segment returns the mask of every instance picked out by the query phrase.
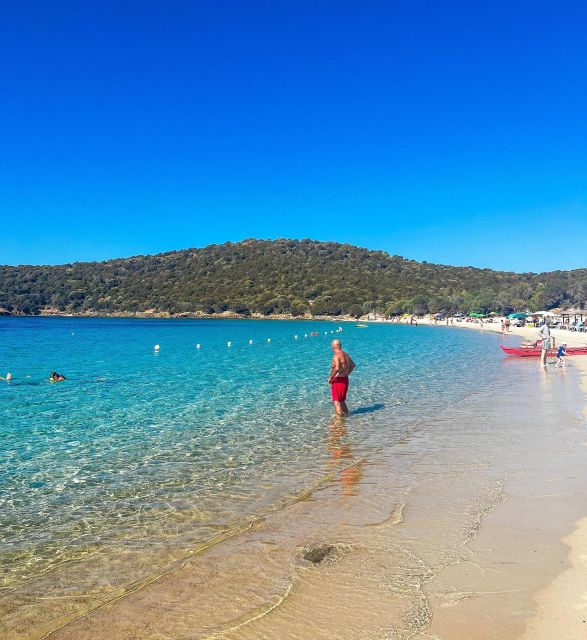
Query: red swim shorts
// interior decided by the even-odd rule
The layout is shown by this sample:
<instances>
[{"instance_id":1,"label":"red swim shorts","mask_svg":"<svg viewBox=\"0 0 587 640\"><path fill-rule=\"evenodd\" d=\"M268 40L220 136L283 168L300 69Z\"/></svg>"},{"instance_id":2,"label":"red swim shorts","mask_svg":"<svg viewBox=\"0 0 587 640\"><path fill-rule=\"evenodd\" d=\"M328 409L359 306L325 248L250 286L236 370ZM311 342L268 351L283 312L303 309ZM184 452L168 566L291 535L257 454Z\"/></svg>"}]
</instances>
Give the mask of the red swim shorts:
<instances>
[{"instance_id":1,"label":"red swim shorts","mask_svg":"<svg viewBox=\"0 0 587 640\"><path fill-rule=\"evenodd\" d=\"M348 377L339 377L335 378L331 385L332 400L336 402L344 402L346 399L349 383Z\"/></svg>"}]
</instances>

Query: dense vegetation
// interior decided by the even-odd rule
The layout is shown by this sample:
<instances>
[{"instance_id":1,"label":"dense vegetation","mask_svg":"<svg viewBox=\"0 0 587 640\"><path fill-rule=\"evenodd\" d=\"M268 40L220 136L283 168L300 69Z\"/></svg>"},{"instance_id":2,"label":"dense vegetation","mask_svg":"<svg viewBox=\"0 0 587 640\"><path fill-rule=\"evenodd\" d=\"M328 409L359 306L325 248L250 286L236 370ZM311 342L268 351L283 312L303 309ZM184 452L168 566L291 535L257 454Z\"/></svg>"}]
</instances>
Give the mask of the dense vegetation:
<instances>
[{"instance_id":1,"label":"dense vegetation","mask_svg":"<svg viewBox=\"0 0 587 640\"><path fill-rule=\"evenodd\" d=\"M251 239L236 244L230 243L149 256L141 256L98 263L79 263L57 266L0 266L0 308L12 313L35 314L48 309L68 313L142 313L149 310L159 313L220 313L229 311L245 315L252 314L334 315L347 314L358 316L373 311L384 312L389 315L406 312L419 314L429 312L510 312L514 310L576 306L587 307L587 269L539 274L519 274L467 267L455 267L416 262L384 253L342 244L291 240L263 241Z\"/></svg>"}]
</instances>

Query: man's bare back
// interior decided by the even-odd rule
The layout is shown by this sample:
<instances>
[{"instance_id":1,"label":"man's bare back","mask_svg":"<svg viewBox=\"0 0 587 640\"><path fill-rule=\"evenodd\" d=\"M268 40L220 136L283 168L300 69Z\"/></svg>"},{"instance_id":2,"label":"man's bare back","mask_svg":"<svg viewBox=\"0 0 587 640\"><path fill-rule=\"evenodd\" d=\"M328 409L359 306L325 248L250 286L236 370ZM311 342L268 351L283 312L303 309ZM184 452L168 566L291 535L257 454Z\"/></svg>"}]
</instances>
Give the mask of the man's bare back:
<instances>
[{"instance_id":1,"label":"man's bare back","mask_svg":"<svg viewBox=\"0 0 587 640\"><path fill-rule=\"evenodd\" d=\"M331 378L338 377L347 377L351 373L355 366L354 363L348 354L341 349L334 352L334 354L331 365Z\"/></svg>"},{"instance_id":2,"label":"man's bare back","mask_svg":"<svg viewBox=\"0 0 587 640\"><path fill-rule=\"evenodd\" d=\"M336 414L342 416L346 416L349 412L346 403L346 396L348 388L348 377L355 368L355 364L350 356L342 350L341 342L335 339L332 343L332 348L334 353L330 370L329 383L331 386L331 392Z\"/></svg>"}]
</instances>

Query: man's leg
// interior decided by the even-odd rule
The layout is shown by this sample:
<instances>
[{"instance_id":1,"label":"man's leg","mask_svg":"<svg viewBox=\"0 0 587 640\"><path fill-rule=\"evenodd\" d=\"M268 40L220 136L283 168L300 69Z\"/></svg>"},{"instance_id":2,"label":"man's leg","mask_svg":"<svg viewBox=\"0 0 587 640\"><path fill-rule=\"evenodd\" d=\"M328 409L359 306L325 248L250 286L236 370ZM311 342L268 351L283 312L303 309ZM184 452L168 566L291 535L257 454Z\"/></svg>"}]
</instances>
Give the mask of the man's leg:
<instances>
[{"instance_id":1,"label":"man's leg","mask_svg":"<svg viewBox=\"0 0 587 640\"><path fill-rule=\"evenodd\" d=\"M343 416L344 415L343 410L341 404L341 402L335 401L333 401L334 406L336 415L341 416Z\"/></svg>"},{"instance_id":2,"label":"man's leg","mask_svg":"<svg viewBox=\"0 0 587 640\"><path fill-rule=\"evenodd\" d=\"M347 406L345 401L344 401L340 403L340 405L342 410L342 414L340 415L347 416L348 416L349 412L348 406Z\"/></svg>"}]
</instances>

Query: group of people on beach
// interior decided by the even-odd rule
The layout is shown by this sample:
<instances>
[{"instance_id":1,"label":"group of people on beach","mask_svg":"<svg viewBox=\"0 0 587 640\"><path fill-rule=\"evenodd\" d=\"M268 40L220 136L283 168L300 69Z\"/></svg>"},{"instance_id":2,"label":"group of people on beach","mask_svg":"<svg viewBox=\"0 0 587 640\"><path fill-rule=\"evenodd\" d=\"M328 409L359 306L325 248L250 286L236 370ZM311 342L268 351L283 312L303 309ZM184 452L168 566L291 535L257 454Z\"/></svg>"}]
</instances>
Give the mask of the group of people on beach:
<instances>
[{"instance_id":1,"label":"group of people on beach","mask_svg":"<svg viewBox=\"0 0 587 640\"><path fill-rule=\"evenodd\" d=\"M546 359L551 346L554 347L554 343L551 339L550 327L544 320L540 327L539 332L542 350L541 353L541 365L545 368L547 365ZM566 343L562 343L559 347L557 353L557 361L555 366L557 369L565 366L566 347Z\"/></svg>"},{"instance_id":2,"label":"group of people on beach","mask_svg":"<svg viewBox=\"0 0 587 640\"><path fill-rule=\"evenodd\" d=\"M556 348L555 340L551 335L550 328L544 320L539 327L539 339L532 342L523 342L521 346L528 348L541 348L541 353L540 360L543 367L547 367L547 359L550 350ZM561 343L556 354L557 359L556 366L557 369L565 366L565 358L567 354L566 350L567 344L565 343Z\"/></svg>"}]
</instances>

